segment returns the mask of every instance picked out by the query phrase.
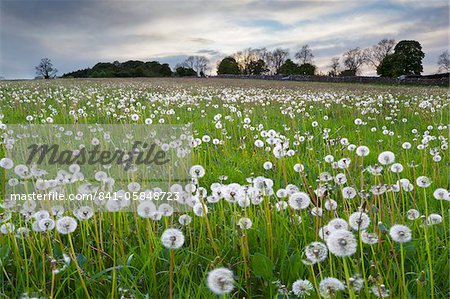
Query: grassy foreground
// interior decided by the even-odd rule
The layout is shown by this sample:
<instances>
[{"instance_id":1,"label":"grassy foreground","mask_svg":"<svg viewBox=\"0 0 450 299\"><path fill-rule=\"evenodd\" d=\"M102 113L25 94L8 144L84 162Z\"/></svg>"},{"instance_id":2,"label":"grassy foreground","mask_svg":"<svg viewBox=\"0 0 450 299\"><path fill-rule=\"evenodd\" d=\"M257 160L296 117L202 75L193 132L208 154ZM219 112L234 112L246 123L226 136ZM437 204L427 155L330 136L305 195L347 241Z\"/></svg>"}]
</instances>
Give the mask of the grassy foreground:
<instances>
[{"instance_id":1,"label":"grassy foreground","mask_svg":"<svg viewBox=\"0 0 450 299\"><path fill-rule=\"evenodd\" d=\"M77 219L77 228L67 235L55 229L38 230L40 219L31 211L22 214L2 211L0 237L1 297L8 298L191 298L296 298L301 296L315 298L446 298L449 293L449 203L450 163L448 147L450 116L448 89L430 88L235 80L191 80L155 79L151 80L68 80L60 81L0 82L1 133L8 133L8 124L27 123L82 124L114 124L137 123L192 124L195 138L192 150L192 161L204 168L205 174L195 179L194 205L201 203L201 212L191 207L188 212L144 219L137 212L95 213L86 221L74 216L74 210L63 214ZM207 282L208 271L223 267L233 271L233 290L226 294L214 294L214 286ZM179 249L167 249L160 239L166 228L178 228L184 235L184 242ZM182 214L191 219L190 223L180 224ZM45 217L56 222L63 215ZM312 242L320 242L313 251Z\"/></svg>"}]
</instances>

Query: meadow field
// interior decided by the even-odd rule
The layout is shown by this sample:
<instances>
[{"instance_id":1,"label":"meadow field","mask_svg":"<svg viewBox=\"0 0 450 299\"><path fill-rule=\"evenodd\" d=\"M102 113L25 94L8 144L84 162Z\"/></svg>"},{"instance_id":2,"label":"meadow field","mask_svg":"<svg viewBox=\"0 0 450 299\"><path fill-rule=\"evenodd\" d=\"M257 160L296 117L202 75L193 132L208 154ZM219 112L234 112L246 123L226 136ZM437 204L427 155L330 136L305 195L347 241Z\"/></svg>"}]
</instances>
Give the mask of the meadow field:
<instances>
[{"instance_id":1,"label":"meadow field","mask_svg":"<svg viewBox=\"0 0 450 299\"><path fill-rule=\"evenodd\" d=\"M192 135L188 136L192 165L190 183L170 187L182 195L185 212L148 205L129 211L113 210L94 213L90 208L37 210L33 205L24 205L13 211L3 192L0 219L0 298L419 298L449 298L449 215L450 161L448 148L450 123L450 96L447 88L216 79L206 79L132 79L0 81L0 129L2 139L0 167L3 191L28 179L40 179L30 165L18 165L3 155L14 147L14 133L8 127L13 124L91 125L96 124L191 125ZM64 177L74 178L80 167L73 164ZM16 173L17 179L5 179L8 172Z\"/></svg>"}]
</instances>

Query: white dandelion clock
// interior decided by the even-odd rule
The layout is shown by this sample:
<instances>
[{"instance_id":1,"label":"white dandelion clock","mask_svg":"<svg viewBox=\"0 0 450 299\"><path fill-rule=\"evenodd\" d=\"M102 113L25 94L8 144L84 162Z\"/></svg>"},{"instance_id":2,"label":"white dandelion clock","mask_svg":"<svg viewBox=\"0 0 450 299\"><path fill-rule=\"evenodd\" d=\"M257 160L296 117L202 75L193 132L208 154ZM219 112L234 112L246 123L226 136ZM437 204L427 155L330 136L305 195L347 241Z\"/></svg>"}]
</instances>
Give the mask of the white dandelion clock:
<instances>
[{"instance_id":1,"label":"white dandelion clock","mask_svg":"<svg viewBox=\"0 0 450 299\"><path fill-rule=\"evenodd\" d=\"M352 187L344 187L342 190L342 194L345 199L353 199L357 194L356 190Z\"/></svg>"},{"instance_id":2,"label":"white dandelion clock","mask_svg":"<svg viewBox=\"0 0 450 299\"><path fill-rule=\"evenodd\" d=\"M165 203L158 205L158 212L161 213L162 216L168 217L172 215L174 211L173 207L169 204Z\"/></svg>"},{"instance_id":3,"label":"white dandelion clock","mask_svg":"<svg viewBox=\"0 0 450 299\"><path fill-rule=\"evenodd\" d=\"M50 218L50 213L48 211L44 210L39 210L41 211L37 211L33 216L35 219L39 221L40 220L46 219Z\"/></svg>"},{"instance_id":4,"label":"white dandelion clock","mask_svg":"<svg viewBox=\"0 0 450 299\"><path fill-rule=\"evenodd\" d=\"M431 185L431 181L428 177L424 176L420 176L416 179L416 183L418 187L425 188L429 187Z\"/></svg>"},{"instance_id":5,"label":"white dandelion clock","mask_svg":"<svg viewBox=\"0 0 450 299\"><path fill-rule=\"evenodd\" d=\"M397 224L392 226L389 231L389 234L394 241L400 243L405 243L411 241L412 237L412 233L408 226L402 225Z\"/></svg>"},{"instance_id":6,"label":"white dandelion clock","mask_svg":"<svg viewBox=\"0 0 450 299\"><path fill-rule=\"evenodd\" d=\"M273 168L273 166L272 162L268 161L263 164L263 168L266 170L269 170Z\"/></svg>"},{"instance_id":7,"label":"white dandelion clock","mask_svg":"<svg viewBox=\"0 0 450 299\"><path fill-rule=\"evenodd\" d=\"M383 165L387 165L391 164L395 162L395 155L393 152L389 151L385 151L385 152L380 153L378 157L378 162Z\"/></svg>"},{"instance_id":8,"label":"white dandelion clock","mask_svg":"<svg viewBox=\"0 0 450 299\"><path fill-rule=\"evenodd\" d=\"M288 203L284 201L278 201L275 205L275 206L277 210L277 211L281 211L286 209L288 205Z\"/></svg>"},{"instance_id":9,"label":"white dandelion clock","mask_svg":"<svg viewBox=\"0 0 450 299\"><path fill-rule=\"evenodd\" d=\"M437 188L433 193L434 198L438 200L443 200L450 201L450 195L448 191L446 189L442 188Z\"/></svg>"},{"instance_id":10,"label":"white dandelion clock","mask_svg":"<svg viewBox=\"0 0 450 299\"><path fill-rule=\"evenodd\" d=\"M364 244L373 245L377 243L378 243L378 235L375 233L370 233L366 231L361 231L361 240Z\"/></svg>"},{"instance_id":11,"label":"white dandelion clock","mask_svg":"<svg viewBox=\"0 0 450 299\"><path fill-rule=\"evenodd\" d=\"M53 230L55 227L55 221L53 219L47 218L45 219L38 220L38 225L41 231L46 231Z\"/></svg>"},{"instance_id":12,"label":"white dandelion clock","mask_svg":"<svg viewBox=\"0 0 450 299\"><path fill-rule=\"evenodd\" d=\"M217 269L210 271L207 276L207 284L209 289L214 293L218 295L224 295L230 293L234 288L234 279L232 271L226 268L217 268Z\"/></svg>"},{"instance_id":13,"label":"white dandelion clock","mask_svg":"<svg viewBox=\"0 0 450 299\"><path fill-rule=\"evenodd\" d=\"M154 203L150 201L143 201L138 205L137 210L138 215L143 218L149 218L153 215L152 214L156 212L156 207Z\"/></svg>"},{"instance_id":14,"label":"white dandelion clock","mask_svg":"<svg viewBox=\"0 0 450 299\"><path fill-rule=\"evenodd\" d=\"M208 213L208 209L207 206L199 202L194 205L193 210L194 214L200 217L202 217Z\"/></svg>"},{"instance_id":15,"label":"white dandelion clock","mask_svg":"<svg viewBox=\"0 0 450 299\"><path fill-rule=\"evenodd\" d=\"M327 199L329 200L326 200L324 205L325 209L329 211L333 211L337 209L338 205L336 201L331 199Z\"/></svg>"},{"instance_id":16,"label":"white dandelion clock","mask_svg":"<svg viewBox=\"0 0 450 299\"><path fill-rule=\"evenodd\" d=\"M64 216L56 221L56 227L57 231L61 234L69 234L75 231L77 227L77 221L73 218L68 216Z\"/></svg>"},{"instance_id":17,"label":"white dandelion clock","mask_svg":"<svg viewBox=\"0 0 450 299\"><path fill-rule=\"evenodd\" d=\"M374 285L371 289L372 292L376 297L381 298L389 298L390 296L390 291L387 289L386 289L385 285L382 284L379 286Z\"/></svg>"},{"instance_id":18,"label":"white dandelion clock","mask_svg":"<svg viewBox=\"0 0 450 299\"><path fill-rule=\"evenodd\" d=\"M182 214L184 215L179 216L178 221L181 225L185 226L189 225L192 220L192 217L186 214Z\"/></svg>"},{"instance_id":19,"label":"white dandelion clock","mask_svg":"<svg viewBox=\"0 0 450 299\"><path fill-rule=\"evenodd\" d=\"M438 214L433 213L429 215L427 219L428 220L428 224L432 225L436 225L442 223L442 216Z\"/></svg>"},{"instance_id":20,"label":"white dandelion clock","mask_svg":"<svg viewBox=\"0 0 450 299\"><path fill-rule=\"evenodd\" d=\"M319 234L319 236L322 240L326 240L331 233L331 231L327 226L327 225L323 226L319 229L318 236Z\"/></svg>"},{"instance_id":21,"label":"white dandelion clock","mask_svg":"<svg viewBox=\"0 0 450 299\"><path fill-rule=\"evenodd\" d=\"M7 170L12 169L14 167L14 163L11 159L7 158L2 158L0 161L0 167L1 167Z\"/></svg>"},{"instance_id":22,"label":"white dandelion clock","mask_svg":"<svg viewBox=\"0 0 450 299\"><path fill-rule=\"evenodd\" d=\"M360 146L356 148L356 154L361 157L367 156L370 152L369 148L366 146Z\"/></svg>"},{"instance_id":23,"label":"white dandelion clock","mask_svg":"<svg viewBox=\"0 0 450 299\"><path fill-rule=\"evenodd\" d=\"M362 288L363 288L364 284L364 279L362 279L361 275L357 274L353 277L350 277L348 281L349 281L350 287L357 293L359 293Z\"/></svg>"},{"instance_id":24,"label":"white dandelion clock","mask_svg":"<svg viewBox=\"0 0 450 299\"><path fill-rule=\"evenodd\" d=\"M348 230L348 224L344 219L338 218L334 218L328 222L327 226L330 231L341 230L341 229L346 230Z\"/></svg>"},{"instance_id":25,"label":"white dandelion clock","mask_svg":"<svg viewBox=\"0 0 450 299\"><path fill-rule=\"evenodd\" d=\"M88 220L93 217L94 213L93 208L89 206L83 206L74 211L74 215L79 221Z\"/></svg>"},{"instance_id":26,"label":"white dandelion clock","mask_svg":"<svg viewBox=\"0 0 450 299\"><path fill-rule=\"evenodd\" d=\"M352 213L349 218L349 223L350 227L354 230L363 230L367 229L370 224L370 218L367 213L361 212L354 212L356 213Z\"/></svg>"},{"instance_id":27,"label":"white dandelion clock","mask_svg":"<svg viewBox=\"0 0 450 299\"><path fill-rule=\"evenodd\" d=\"M419 218L420 216L420 212L418 210L414 209L411 209L406 212L407 216L407 219L411 220L415 220Z\"/></svg>"},{"instance_id":28,"label":"white dandelion clock","mask_svg":"<svg viewBox=\"0 0 450 299\"><path fill-rule=\"evenodd\" d=\"M12 223L5 223L0 226L0 233L5 234L14 233L15 231L15 225Z\"/></svg>"},{"instance_id":29,"label":"white dandelion clock","mask_svg":"<svg viewBox=\"0 0 450 299\"><path fill-rule=\"evenodd\" d=\"M245 217L238 219L238 223L237 225L242 229L250 229L252 227L252 223L251 219Z\"/></svg>"},{"instance_id":30,"label":"white dandelion clock","mask_svg":"<svg viewBox=\"0 0 450 299\"><path fill-rule=\"evenodd\" d=\"M195 165L191 167L189 172L192 178L200 178L204 176L205 174L205 169L200 165Z\"/></svg>"},{"instance_id":31,"label":"white dandelion clock","mask_svg":"<svg viewBox=\"0 0 450 299\"><path fill-rule=\"evenodd\" d=\"M310 205L311 201L309 195L304 192L297 192L295 193L290 195L288 201L290 207L295 210L305 209Z\"/></svg>"},{"instance_id":32,"label":"white dandelion clock","mask_svg":"<svg viewBox=\"0 0 450 299\"><path fill-rule=\"evenodd\" d=\"M322 280L319 285L319 291L321 295L325 298L331 298L335 296L339 291L343 291L345 288L344 284L339 280L336 278L331 277L327 277Z\"/></svg>"},{"instance_id":33,"label":"white dandelion clock","mask_svg":"<svg viewBox=\"0 0 450 299\"><path fill-rule=\"evenodd\" d=\"M328 251L327 247L324 243L318 242L314 242L308 245L307 245L304 251L304 253L306 257L309 264L313 264L321 262L326 259L328 255Z\"/></svg>"},{"instance_id":34,"label":"white dandelion clock","mask_svg":"<svg viewBox=\"0 0 450 299\"><path fill-rule=\"evenodd\" d=\"M299 279L294 282L292 286L292 293L297 296L301 297L302 296L309 296L311 292L314 288L312 284L309 280L305 280Z\"/></svg>"},{"instance_id":35,"label":"white dandelion clock","mask_svg":"<svg viewBox=\"0 0 450 299\"><path fill-rule=\"evenodd\" d=\"M183 233L179 230L175 228L169 228L164 231L161 237L161 241L164 247L168 248L169 249L177 249L181 247L184 243L185 239Z\"/></svg>"},{"instance_id":36,"label":"white dandelion clock","mask_svg":"<svg viewBox=\"0 0 450 299\"><path fill-rule=\"evenodd\" d=\"M299 164L295 164L293 168L295 172L298 172L299 173L304 171L304 167L303 165L298 163Z\"/></svg>"},{"instance_id":37,"label":"white dandelion clock","mask_svg":"<svg viewBox=\"0 0 450 299\"><path fill-rule=\"evenodd\" d=\"M390 168L391 172L396 173L401 173L403 170L404 169L402 164L398 163L393 163L395 164L392 164Z\"/></svg>"},{"instance_id":38,"label":"white dandelion clock","mask_svg":"<svg viewBox=\"0 0 450 299\"><path fill-rule=\"evenodd\" d=\"M354 236L350 231L344 230L335 230L337 231L332 231L328 238L326 239L326 243L330 252L339 257L347 257L352 255L356 252L357 246L357 242Z\"/></svg>"},{"instance_id":39,"label":"white dandelion clock","mask_svg":"<svg viewBox=\"0 0 450 299\"><path fill-rule=\"evenodd\" d=\"M319 207L313 207L311 210L311 215L318 217L321 217L323 214L323 209Z\"/></svg>"}]
</instances>

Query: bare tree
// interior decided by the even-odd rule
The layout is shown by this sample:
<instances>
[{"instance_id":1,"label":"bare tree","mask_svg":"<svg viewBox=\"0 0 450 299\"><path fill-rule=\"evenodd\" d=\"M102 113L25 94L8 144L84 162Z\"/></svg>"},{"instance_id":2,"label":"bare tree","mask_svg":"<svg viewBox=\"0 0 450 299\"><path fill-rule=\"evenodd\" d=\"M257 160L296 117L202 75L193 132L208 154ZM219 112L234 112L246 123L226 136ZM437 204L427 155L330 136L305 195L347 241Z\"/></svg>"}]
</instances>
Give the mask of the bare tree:
<instances>
[{"instance_id":1,"label":"bare tree","mask_svg":"<svg viewBox=\"0 0 450 299\"><path fill-rule=\"evenodd\" d=\"M344 53L343 56L343 61L344 65L347 69L349 71L355 74L355 75L359 73L360 69L360 68L366 61L366 56L364 52L365 51L358 47L357 48L351 49Z\"/></svg>"},{"instance_id":2,"label":"bare tree","mask_svg":"<svg viewBox=\"0 0 450 299\"><path fill-rule=\"evenodd\" d=\"M194 70L196 70L199 75L204 74L208 67L209 61L205 56L195 56L194 65Z\"/></svg>"},{"instance_id":3,"label":"bare tree","mask_svg":"<svg viewBox=\"0 0 450 299\"><path fill-rule=\"evenodd\" d=\"M449 51L447 50L443 52L442 52L438 59L438 64L439 68L438 71L441 72L450 72L450 60Z\"/></svg>"},{"instance_id":4,"label":"bare tree","mask_svg":"<svg viewBox=\"0 0 450 299\"><path fill-rule=\"evenodd\" d=\"M236 61L238 63L239 67L241 70L245 70L246 67L249 63L253 61L257 61L259 58L259 49L246 48L246 49L237 52L232 55L232 56Z\"/></svg>"},{"instance_id":5,"label":"bare tree","mask_svg":"<svg viewBox=\"0 0 450 299\"><path fill-rule=\"evenodd\" d=\"M338 76L340 69L340 61L339 57L333 57L331 60L331 64L328 66L332 69L331 70L329 73L330 76L334 76L332 77Z\"/></svg>"},{"instance_id":6,"label":"bare tree","mask_svg":"<svg viewBox=\"0 0 450 299\"><path fill-rule=\"evenodd\" d=\"M277 73L279 69L284 63L289 56L289 52L288 49L276 48L278 49L273 50L271 54L271 65L273 72Z\"/></svg>"},{"instance_id":7,"label":"bare tree","mask_svg":"<svg viewBox=\"0 0 450 299\"><path fill-rule=\"evenodd\" d=\"M310 47L307 43L306 45L303 45L300 51L295 54L295 58L298 59L299 59L300 64L312 63L312 58L313 60L314 56Z\"/></svg>"},{"instance_id":8,"label":"bare tree","mask_svg":"<svg viewBox=\"0 0 450 299\"><path fill-rule=\"evenodd\" d=\"M202 56L189 56L180 66L193 69L199 76L203 71L203 73L207 70L209 62L209 61L206 57Z\"/></svg>"},{"instance_id":9,"label":"bare tree","mask_svg":"<svg viewBox=\"0 0 450 299\"><path fill-rule=\"evenodd\" d=\"M269 51L264 47L262 48L253 50L256 52L256 53L258 57L258 61L260 59L264 61L266 67L270 69L272 68L272 53Z\"/></svg>"},{"instance_id":10,"label":"bare tree","mask_svg":"<svg viewBox=\"0 0 450 299\"><path fill-rule=\"evenodd\" d=\"M381 62L385 57L393 52L395 45L395 40L393 39L383 39L380 41L375 45L365 50L366 59L369 65L370 65L374 68L377 69Z\"/></svg>"},{"instance_id":11,"label":"bare tree","mask_svg":"<svg viewBox=\"0 0 450 299\"><path fill-rule=\"evenodd\" d=\"M195 58L194 56L190 56L180 65L183 67L190 68L194 69L194 62Z\"/></svg>"},{"instance_id":12,"label":"bare tree","mask_svg":"<svg viewBox=\"0 0 450 299\"><path fill-rule=\"evenodd\" d=\"M38 66L35 67L36 71L36 73L38 76L42 76L44 79L48 79L53 78L56 76L57 70L53 65L50 59L48 58L42 58Z\"/></svg>"}]
</instances>

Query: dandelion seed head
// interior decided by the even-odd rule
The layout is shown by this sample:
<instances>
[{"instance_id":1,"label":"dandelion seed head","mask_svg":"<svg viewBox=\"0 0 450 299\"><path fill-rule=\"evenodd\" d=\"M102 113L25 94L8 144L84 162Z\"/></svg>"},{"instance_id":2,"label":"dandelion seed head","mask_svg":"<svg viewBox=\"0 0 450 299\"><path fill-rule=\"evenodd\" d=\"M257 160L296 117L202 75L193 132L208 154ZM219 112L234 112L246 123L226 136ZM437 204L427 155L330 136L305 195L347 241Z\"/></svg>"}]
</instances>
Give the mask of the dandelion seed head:
<instances>
[{"instance_id":1,"label":"dandelion seed head","mask_svg":"<svg viewBox=\"0 0 450 299\"><path fill-rule=\"evenodd\" d=\"M77 226L77 221L73 218L69 216L65 216L60 218L56 221L56 227L57 231L61 234L68 234L72 233L76 230Z\"/></svg>"},{"instance_id":2,"label":"dandelion seed head","mask_svg":"<svg viewBox=\"0 0 450 299\"><path fill-rule=\"evenodd\" d=\"M365 244L372 245L378 243L378 235L375 233L370 233L366 231L361 231L361 241Z\"/></svg>"},{"instance_id":3,"label":"dandelion seed head","mask_svg":"<svg viewBox=\"0 0 450 299\"><path fill-rule=\"evenodd\" d=\"M309 296L311 292L314 288L312 284L309 280L305 280L299 279L294 282L292 286L292 293L297 296Z\"/></svg>"},{"instance_id":4,"label":"dandelion seed head","mask_svg":"<svg viewBox=\"0 0 450 299\"><path fill-rule=\"evenodd\" d=\"M419 218L420 216L420 212L418 210L414 209L411 209L406 212L407 214L407 218L410 220L414 220Z\"/></svg>"},{"instance_id":5,"label":"dandelion seed head","mask_svg":"<svg viewBox=\"0 0 450 299\"><path fill-rule=\"evenodd\" d=\"M348 223L343 219L339 218L335 218L331 220L330 220L327 225L328 229L332 232L332 231L344 229L344 230L348 230Z\"/></svg>"},{"instance_id":6,"label":"dandelion seed head","mask_svg":"<svg viewBox=\"0 0 450 299\"><path fill-rule=\"evenodd\" d=\"M345 257L350 256L356 253L357 245L356 239L352 233L346 230L336 230L331 232L331 233L326 240L326 243L330 252L339 257Z\"/></svg>"},{"instance_id":7,"label":"dandelion seed head","mask_svg":"<svg viewBox=\"0 0 450 299\"><path fill-rule=\"evenodd\" d=\"M432 225L436 225L442 223L442 216L438 214L433 213L429 215L427 219L428 220L428 224Z\"/></svg>"},{"instance_id":8,"label":"dandelion seed head","mask_svg":"<svg viewBox=\"0 0 450 299\"><path fill-rule=\"evenodd\" d=\"M352 213L349 218L349 224L352 229L357 230L363 230L367 229L370 224L370 218L367 213L361 212L354 212L356 213Z\"/></svg>"},{"instance_id":9,"label":"dandelion seed head","mask_svg":"<svg viewBox=\"0 0 450 299\"><path fill-rule=\"evenodd\" d=\"M391 164L395 162L395 155L393 152L389 151L385 151L385 152L380 153L378 157L378 162L383 165L387 165Z\"/></svg>"},{"instance_id":10,"label":"dandelion seed head","mask_svg":"<svg viewBox=\"0 0 450 299\"><path fill-rule=\"evenodd\" d=\"M308 245L307 245L304 251L304 253L308 261L312 264L318 263L326 259L328 254L328 250L325 244L320 242L314 242Z\"/></svg>"},{"instance_id":11,"label":"dandelion seed head","mask_svg":"<svg viewBox=\"0 0 450 299\"><path fill-rule=\"evenodd\" d=\"M335 297L334 296L338 291L343 291L345 288L344 284L339 280L336 278L331 277L327 277L322 280L319 285L319 291L322 297L327 298Z\"/></svg>"},{"instance_id":12,"label":"dandelion seed head","mask_svg":"<svg viewBox=\"0 0 450 299\"><path fill-rule=\"evenodd\" d=\"M305 209L310 205L311 201L309 195L304 192L297 192L290 195L288 201L290 207L295 210Z\"/></svg>"},{"instance_id":13,"label":"dandelion seed head","mask_svg":"<svg viewBox=\"0 0 450 299\"><path fill-rule=\"evenodd\" d=\"M417 186L421 187L422 188L426 188L430 186L431 185L431 181L428 177L424 176L419 176L418 178L417 176L416 182Z\"/></svg>"},{"instance_id":14,"label":"dandelion seed head","mask_svg":"<svg viewBox=\"0 0 450 299\"><path fill-rule=\"evenodd\" d=\"M411 231L408 226L396 224L391 227L389 231L389 234L394 241L400 243L405 243L410 241L412 237L412 235Z\"/></svg>"},{"instance_id":15,"label":"dandelion seed head","mask_svg":"<svg viewBox=\"0 0 450 299\"><path fill-rule=\"evenodd\" d=\"M165 230L161 236L161 241L164 247L168 248L169 249L177 249L181 247L184 243L185 239L183 233L179 230L175 228L170 228Z\"/></svg>"},{"instance_id":16,"label":"dandelion seed head","mask_svg":"<svg viewBox=\"0 0 450 299\"><path fill-rule=\"evenodd\" d=\"M226 268L218 268L209 272L207 276L207 284L209 289L214 293L218 295L224 295L230 293L234 288L234 281L233 272Z\"/></svg>"},{"instance_id":17,"label":"dandelion seed head","mask_svg":"<svg viewBox=\"0 0 450 299\"><path fill-rule=\"evenodd\" d=\"M251 219L244 217L243 217L238 220L238 224L237 225L242 229L250 229L252 227L252 223Z\"/></svg>"}]
</instances>

